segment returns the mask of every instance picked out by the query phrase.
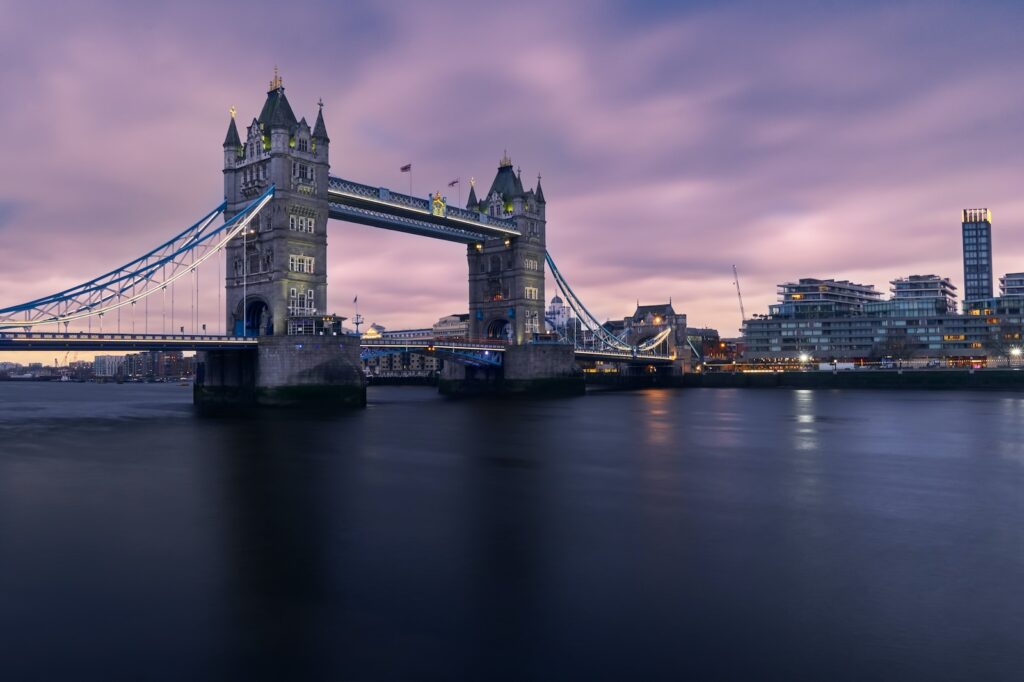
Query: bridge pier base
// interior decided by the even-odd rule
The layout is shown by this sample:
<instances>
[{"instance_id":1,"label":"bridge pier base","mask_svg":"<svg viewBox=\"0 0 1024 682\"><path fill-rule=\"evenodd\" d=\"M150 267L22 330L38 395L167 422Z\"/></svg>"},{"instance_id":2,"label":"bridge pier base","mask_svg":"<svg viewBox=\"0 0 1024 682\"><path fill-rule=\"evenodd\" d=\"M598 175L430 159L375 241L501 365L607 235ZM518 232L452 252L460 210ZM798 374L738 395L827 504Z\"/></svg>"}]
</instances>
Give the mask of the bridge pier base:
<instances>
[{"instance_id":1,"label":"bridge pier base","mask_svg":"<svg viewBox=\"0 0 1024 682\"><path fill-rule=\"evenodd\" d=\"M451 397L465 397L483 395L524 396L536 397L581 395L586 391L582 372L576 364L572 346L559 344L529 344L518 346L510 346L504 353L503 366L499 368L470 367L450 362L446 362L439 381L439 393Z\"/></svg>"},{"instance_id":2,"label":"bridge pier base","mask_svg":"<svg viewBox=\"0 0 1024 682\"><path fill-rule=\"evenodd\" d=\"M260 337L256 351L207 351L199 354L193 402L202 408L232 407L250 405L289 407L311 407L324 409L364 407L366 403L366 382L361 369L359 339L353 336L272 336Z\"/></svg>"}]
</instances>

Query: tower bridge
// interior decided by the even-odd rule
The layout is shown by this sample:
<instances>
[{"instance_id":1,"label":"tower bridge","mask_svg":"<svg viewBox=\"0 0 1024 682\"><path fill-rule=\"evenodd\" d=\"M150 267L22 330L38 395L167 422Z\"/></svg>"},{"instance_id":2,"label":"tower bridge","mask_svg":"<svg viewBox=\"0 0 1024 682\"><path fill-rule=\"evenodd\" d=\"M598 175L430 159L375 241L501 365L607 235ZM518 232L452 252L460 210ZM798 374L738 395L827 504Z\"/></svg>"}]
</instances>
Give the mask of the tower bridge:
<instances>
[{"instance_id":1,"label":"tower bridge","mask_svg":"<svg viewBox=\"0 0 1024 682\"><path fill-rule=\"evenodd\" d=\"M439 193L423 198L330 175L330 141L320 106L313 126L295 116L280 78L275 74L262 109L240 135L233 107L223 146L224 202L168 241L119 268L59 293L0 309L0 350L126 350L187 349L200 351L196 396L201 401L290 402L307 399L363 404L366 384L359 365L360 352L388 352L387 345L340 332L340 323L323 314L327 299L327 223L332 219L457 243L467 248L469 337L458 343L426 342L416 351L445 355L442 391L453 393L480 391L581 391L583 382L577 362L600 360L678 368L677 352L685 343L685 329L657 329L644 341L624 342L588 311L546 251L546 202L539 175L535 186L527 189L507 154L500 160L493 182L480 199L472 187L466 207L453 206ZM198 294L203 263L216 264L215 283L223 279L225 332L222 336L199 333ZM548 268L575 317L573 333L550 334L544 329L545 273ZM192 306L188 333L166 334L166 298L171 291L171 329L175 329L175 286L187 286ZM159 334L149 332L157 326L155 309L160 306Z\"/></svg>"}]
</instances>

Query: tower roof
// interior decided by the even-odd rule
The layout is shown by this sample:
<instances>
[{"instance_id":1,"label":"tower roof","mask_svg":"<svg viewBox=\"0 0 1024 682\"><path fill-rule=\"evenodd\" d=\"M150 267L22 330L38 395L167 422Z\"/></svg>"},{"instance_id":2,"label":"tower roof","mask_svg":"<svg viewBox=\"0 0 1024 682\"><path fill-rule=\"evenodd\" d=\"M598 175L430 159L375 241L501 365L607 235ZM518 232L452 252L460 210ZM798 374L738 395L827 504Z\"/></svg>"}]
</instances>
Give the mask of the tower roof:
<instances>
[{"instance_id":1,"label":"tower roof","mask_svg":"<svg viewBox=\"0 0 1024 682\"><path fill-rule=\"evenodd\" d=\"M475 185L471 183L471 186L468 198L466 207L470 209L476 209L479 203L478 199L475 193Z\"/></svg>"},{"instance_id":2,"label":"tower roof","mask_svg":"<svg viewBox=\"0 0 1024 682\"><path fill-rule=\"evenodd\" d=\"M297 120L284 93L283 81L279 76L275 67L275 77L271 82L266 101L260 114L258 120L264 129L281 128L291 128L297 124Z\"/></svg>"},{"instance_id":3,"label":"tower roof","mask_svg":"<svg viewBox=\"0 0 1024 682\"><path fill-rule=\"evenodd\" d=\"M634 320L640 320L648 314L652 314L664 317L677 315L670 301L668 304L644 305L637 305L636 310L632 316Z\"/></svg>"},{"instance_id":4,"label":"tower roof","mask_svg":"<svg viewBox=\"0 0 1024 682\"><path fill-rule=\"evenodd\" d=\"M313 129L312 136L325 142L329 142L329 138L326 129L322 113L323 107L322 100L319 103L319 112Z\"/></svg>"},{"instance_id":5,"label":"tower roof","mask_svg":"<svg viewBox=\"0 0 1024 682\"><path fill-rule=\"evenodd\" d=\"M538 173L537 183L535 193L537 203L541 204L545 204L546 202L542 188L541 183L541 177Z\"/></svg>"},{"instance_id":6,"label":"tower roof","mask_svg":"<svg viewBox=\"0 0 1024 682\"><path fill-rule=\"evenodd\" d=\"M232 115L229 123L229 127L222 147L229 148L238 148L242 146L235 122L234 108L232 108Z\"/></svg>"},{"instance_id":7,"label":"tower roof","mask_svg":"<svg viewBox=\"0 0 1024 682\"><path fill-rule=\"evenodd\" d=\"M511 201L514 197L519 197L525 194L521 181L514 172L511 160L506 152L503 158L501 159L497 173L491 186L487 193L488 198L496 191L502 196L503 201Z\"/></svg>"}]
</instances>

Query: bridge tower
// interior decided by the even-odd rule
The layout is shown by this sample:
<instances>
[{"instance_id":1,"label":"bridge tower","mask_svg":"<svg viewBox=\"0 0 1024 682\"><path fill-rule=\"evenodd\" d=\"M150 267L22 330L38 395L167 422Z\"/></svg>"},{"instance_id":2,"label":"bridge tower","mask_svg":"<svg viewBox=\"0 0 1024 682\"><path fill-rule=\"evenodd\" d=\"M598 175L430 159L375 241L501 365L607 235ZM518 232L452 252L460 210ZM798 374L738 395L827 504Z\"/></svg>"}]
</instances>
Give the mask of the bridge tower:
<instances>
[{"instance_id":1,"label":"bridge tower","mask_svg":"<svg viewBox=\"0 0 1024 682\"><path fill-rule=\"evenodd\" d=\"M492 239L468 246L470 335L475 338L492 338L505 340L517 345L533 341L534 335L544 331L546 224L545 212L546 204L539 175L535 189L525 190L519 173L513 171L512 161L506 152L499 164L497 173L487 193L482 200L477 200L475 188L471 189L467 208L495 217L514 220L522 236L508 239Z\"/></svg>"},{"instance_id":2,"label":"bridge tower","mask_svg":"<svg viewBox=\"0 0 1024 682\"><path fill-rule=\"evenodd\" d=\"M226 313L228 334L257 336L296 334L298 320L323 314L327 295L326 260L328 207L329 143L321 107L312 130L305 119L297 120L286 97L283 82L276 70L261 113L248 125L244 142L237 133L234 108L224 143L224 178L228 220L272 184L276 186L275 196L244 236L237 238L226 248Z\"/></svg>"}]
</instances>

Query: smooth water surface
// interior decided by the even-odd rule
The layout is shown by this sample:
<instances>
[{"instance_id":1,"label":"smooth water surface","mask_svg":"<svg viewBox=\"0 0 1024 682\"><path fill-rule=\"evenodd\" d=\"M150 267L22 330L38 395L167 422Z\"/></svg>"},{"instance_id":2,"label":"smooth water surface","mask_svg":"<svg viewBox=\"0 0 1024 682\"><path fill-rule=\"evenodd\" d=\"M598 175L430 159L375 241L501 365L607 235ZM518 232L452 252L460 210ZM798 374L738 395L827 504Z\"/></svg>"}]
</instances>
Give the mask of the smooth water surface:
<instances>
[{"instance_id":1,"label":"smooth water surface","mask_svg":"<svg viewBox=\"0 0 1024 682\"><path fill-rule=\"evenodd\" d=\"M89 385L0 383L0 680L204 680L613 679L1020 680L1024 670L1024 397L1012 393L735 390L643 391L539 402L449 402L427 388L371 388L368 409L333 417L291 412L260 412L243 419L202 419L191 414L191 390L173 385Z\"/></svg>"}]
</instances>

